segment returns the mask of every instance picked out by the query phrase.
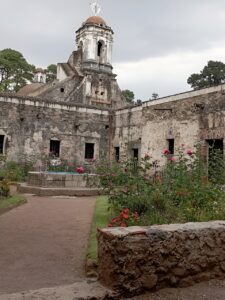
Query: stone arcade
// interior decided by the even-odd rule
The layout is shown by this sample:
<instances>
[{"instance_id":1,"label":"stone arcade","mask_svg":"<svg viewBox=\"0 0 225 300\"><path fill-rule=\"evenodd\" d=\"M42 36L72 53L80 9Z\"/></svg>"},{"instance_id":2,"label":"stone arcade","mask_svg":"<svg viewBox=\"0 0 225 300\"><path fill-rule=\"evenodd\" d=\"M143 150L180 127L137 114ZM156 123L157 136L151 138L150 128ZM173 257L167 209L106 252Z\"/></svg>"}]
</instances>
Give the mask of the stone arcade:
<instances>
[{"instance_id":1,"label":"stone arcade","mask_svg":"<svg viewBox=\"0 0 225 300\"><path fill-rule=\"evenodd\" d=\"M16 94L0 94L0 154L5 155L8 160L19 161L23 156L40 158L53 153L57 156L77 164L83 164L90 159L103 157L119 159L130 157L141 158L146 152L150 152L155 159L161 159L162 149L169 147L172 153L180 144L184 144L190 149L197 143L201 142L203 155L208 156L208 145L214 141L218 148L224 148L225 121L225 85L175 95L143 103L141 106L127 107L117 83L116 76L113 72L112 61L113 31L100 16L92 16L85 21L76 33L77 50L72 53L67 63L58 63L57 80L51 84L45 84L44 75L39 72L36 77L39 81L26 86Z\"/></svg>"}]
</instances>

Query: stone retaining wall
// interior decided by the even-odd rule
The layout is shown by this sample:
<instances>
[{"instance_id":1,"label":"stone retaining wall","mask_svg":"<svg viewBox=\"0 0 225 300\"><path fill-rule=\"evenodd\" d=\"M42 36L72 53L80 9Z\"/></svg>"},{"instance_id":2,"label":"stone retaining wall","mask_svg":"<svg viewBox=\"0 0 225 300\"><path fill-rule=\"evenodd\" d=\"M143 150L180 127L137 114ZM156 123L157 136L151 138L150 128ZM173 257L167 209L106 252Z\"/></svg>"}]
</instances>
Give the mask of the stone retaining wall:
<instances>
[{"instance_id":1,"label":"stone retaining wall","mask_svg":"<svg viewBox=\"0 0 225 300\"><path fill-rule=\"evenodd\" d=\"M182 287L213 278L225 278L225 221L215 221L217 222L179 224L144 227L115 228L103 229L99 230L98 237L99 273L100 281L107 286L124 293L133 293L173 286L177 286Z\"/></svg>"}]
</instances>

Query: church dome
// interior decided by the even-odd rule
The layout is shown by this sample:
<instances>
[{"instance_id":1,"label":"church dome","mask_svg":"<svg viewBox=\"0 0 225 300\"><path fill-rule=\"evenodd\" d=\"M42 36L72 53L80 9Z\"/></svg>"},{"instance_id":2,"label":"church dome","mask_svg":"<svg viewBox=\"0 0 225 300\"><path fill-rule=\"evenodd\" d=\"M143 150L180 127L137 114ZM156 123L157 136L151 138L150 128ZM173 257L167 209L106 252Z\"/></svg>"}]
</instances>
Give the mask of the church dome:
<instances>
[{"instance_id":1,"label":"church dome","mask_svg":"<svg viewBox=\"0 0 225 300\"><path fill-rule=\"evenodd\" d=\"M93 24L101 26L106 26L106 23L103 18L102 18L98 16L92 16L88 18L84 23L85 24Z\"/></svg>"}]
</instances>

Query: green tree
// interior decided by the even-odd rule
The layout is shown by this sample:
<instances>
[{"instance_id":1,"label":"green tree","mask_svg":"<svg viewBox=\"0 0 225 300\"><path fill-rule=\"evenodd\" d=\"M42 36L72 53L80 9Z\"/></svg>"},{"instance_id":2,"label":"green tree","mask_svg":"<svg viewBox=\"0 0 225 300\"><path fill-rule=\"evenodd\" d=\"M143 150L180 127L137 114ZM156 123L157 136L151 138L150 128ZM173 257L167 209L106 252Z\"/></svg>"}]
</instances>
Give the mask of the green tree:
<instances>
[{"instance_id":1,"label":"green tree","mask_svg":"<svg viewBox=\"0 0 225 300\"><path fill-rule=\"evenodd\" d=\"M125 90L123 90L122 93L124 97L129 104L134 104L134 100L135 96L133 92L127 89Z\"/></svg>"},{"instance_id":2,"label":"green tree","mask_svg":"<svg viewBox=\"0 0 225 300\"><path fill-rule=\"evenodd\" d=\"M225 82L225 64L219 61L209 61L207 65L199 72L201 73L195 73L193 74L188 78L187 83L190 84L193 89L199 89L207 87L215 86L221 84Z\"/></svg>"},{"instance_id":3,"label":"green tree","mask_svg":"<svg viewBox=\"0 0 225 300\"><path fill-rule=\"evenodd\" d=\"M17 92L20 88L24 86L31 81L32 81L35 68L34 66L28 63L21 53L15 50L11 49L5 49L0 51L0 91L4 91L5 92L9 91L13 91Z\"/></svg>"},{"instance_id":4,"label":"green tree","mask_svg":"<svg viewBox=\"0 0 225 300\"><path fill-rule=\"evenodd\" d=\"M48 66L46 72L47 77L47 81L48 83L52 82L56 79L57 75L57 65L53 64L52 64Z\"/></svg>"},{"instance_id":5,"label":"green tree","mask_svg":"<svg viewBox=\"0 0 225 300\"><path fill-rule=\"evenodd\" d=\"M152 100L157 100L155 99L159 98L159 94L154 92L152 95Z\"/></svg>"}]
</instances>

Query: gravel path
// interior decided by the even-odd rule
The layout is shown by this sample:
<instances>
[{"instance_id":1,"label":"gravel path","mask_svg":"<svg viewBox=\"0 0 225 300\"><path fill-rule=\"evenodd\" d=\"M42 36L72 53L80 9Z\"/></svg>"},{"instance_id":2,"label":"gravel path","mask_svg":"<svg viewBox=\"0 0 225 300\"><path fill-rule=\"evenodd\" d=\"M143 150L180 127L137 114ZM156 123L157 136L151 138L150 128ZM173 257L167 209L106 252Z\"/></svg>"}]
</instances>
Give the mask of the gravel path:
<instances>
[{"instance_id":1,"label":"gravel path","mask_svg":"<svg viewBox=\"0 0 225 300\"><path fill-rule=\"evenodd\" d=\"M83 280L85 276L84 271L84 265L87 242L91 222L95 204L95 197L45 197L27 196L28 203L0 216L0 293L9 293L73 283L76 281Z\"/></svg>"}]
</instances>

